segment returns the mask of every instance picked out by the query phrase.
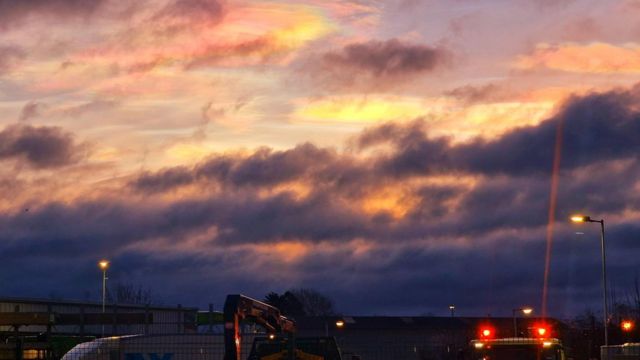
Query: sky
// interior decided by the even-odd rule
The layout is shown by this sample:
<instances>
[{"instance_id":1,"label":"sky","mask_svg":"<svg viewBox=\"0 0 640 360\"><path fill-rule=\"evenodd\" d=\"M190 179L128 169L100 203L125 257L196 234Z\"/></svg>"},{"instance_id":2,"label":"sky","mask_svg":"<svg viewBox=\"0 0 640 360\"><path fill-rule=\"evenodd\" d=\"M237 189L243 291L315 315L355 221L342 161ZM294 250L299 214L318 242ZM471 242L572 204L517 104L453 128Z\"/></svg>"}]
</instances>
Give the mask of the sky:
<instances>
[{"instance_id":1,"label":"sky","mask_svg":"<svg viewBox=\"0 0 640 360\"><path fill-rule=\"evenodd\" d=\"M110 259L109 284L132 283L150 290L158 303L221 308L226 294L241 293L255 297L292 288L313 288L333 299L339 312L356 315L447 315L452 304L462 316L510 316L512 309L529 304L540 314L544 292L549 315L564 318L601 308L599 225L568 223L569 215L579 213L606 220L609 287L619 302L630 296L640 269L640 31L640 1L558 0L350 0L264 1L184 0L0 0L0 296L100 300L101 284L98 260Z\"/></svg>"}]
</instances>

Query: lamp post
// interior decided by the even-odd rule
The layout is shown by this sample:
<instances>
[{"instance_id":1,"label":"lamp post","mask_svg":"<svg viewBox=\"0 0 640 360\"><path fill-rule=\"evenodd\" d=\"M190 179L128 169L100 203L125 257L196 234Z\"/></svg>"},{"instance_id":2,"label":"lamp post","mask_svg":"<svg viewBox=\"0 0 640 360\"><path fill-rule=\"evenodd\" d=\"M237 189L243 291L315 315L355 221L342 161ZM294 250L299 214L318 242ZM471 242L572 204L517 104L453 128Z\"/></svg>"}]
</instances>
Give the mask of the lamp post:
<instances>
[{"instance_id":1,"label":"lamp post","mask_svg":"<svg viewBox=\"0 0 640 360\"><path fill-rule=\"evenodd\" d=\"M345 321L341 319L337 319L339 320L336 320L335 325L337 329L342 329L345 325ZM326 318L324 323L325 327L325 337L328 337L329 335L329 322Z\"/></svg>"},{"instance_id":2,"label":"lamp post","mask_svg":"<svg viewBox=\"0 0 640 360\"><path fill-rule=\"evenodd\" d=\"M109 261L105 260L101 260L98 264L103 273L102 280L102 311L103 315L105 313L106 301L106 281L107 279L106 272L109 266ZM102 328L102 335L104 338L104 315L102 320L101 318Z\"/></svg>"},{"instance_id":3,"label":"lamp post","mask_svg":"<svg viewBox=\"0 0 640 360\"><path fill-rule=\"evenodd\" d=\"M516 316L517 312L521 312L525 315L528 315L532 313L533 309L529 307L524 307L520 308L512 309L513 320L514 328L514 337L518 337L517 322L517 318Z\"/></svg>"},{"instance_id":4,"label":"lamp post","mask_svg":"<svg viewBox=\"0 0 640 360\"><path fill-rule=\"evenodd\" d=\"M608 346L608 316L607 293L607 287L606 264L605 239L605 230L604 219L598 220L594 220L589 217L591 216L577 215L571 217L571 221L578 223L591 222L600 223L601 229L601 244L602 266L602 276L603 296L604 336L605 342L605 346Z\"/></svg>"},{"instance_id":5,"label":"lamp post","mask_svg":"<svg viewBox=\"0 0 640 360\"><path fill-rule=\"evenodd\" d=\"M451 317L454 317L455 315L455 307L454 305L450 305L449 308L451 315Z\"/></svg>"}]
</instances>

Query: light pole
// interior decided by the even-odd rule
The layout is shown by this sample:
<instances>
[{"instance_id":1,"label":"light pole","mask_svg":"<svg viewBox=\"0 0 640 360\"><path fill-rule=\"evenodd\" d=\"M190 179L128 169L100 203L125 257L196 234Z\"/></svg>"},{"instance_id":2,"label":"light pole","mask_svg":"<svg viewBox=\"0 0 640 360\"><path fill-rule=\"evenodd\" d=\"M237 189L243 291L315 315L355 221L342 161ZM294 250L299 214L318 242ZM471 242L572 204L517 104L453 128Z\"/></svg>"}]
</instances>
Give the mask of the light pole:
<instances>
[{"instance_id":1,"label":"light pole","mask_svg":"<svg viewBox=\"0 0 640 360\"><path fill-rule=\"evenodd\" d=\"M449 308L451 315L451 317L454 317L455 315L455 307L454 305L450 305Z\"/></svg>"},{"instance_id":2,"label":"light pole","mask_svg":"<svg viewBox=\"0 0 640 360\"><path fill-rule=\"evenodd\" d=\"M601 227L601 244L602 266L602 275L603 297L604 334L605 342L605 346L608 346L608 316L607 293L607 287L606 264L605 239L605 230L604 219L598 220L594 220L589 217L591 216L577 215L571 217L571 221L578 223L591 222L600 223Z\"/></svg>"},{"instance_id":3,"label":"light pole","mask_svg":"<svg viewBox=\"0 0 640 360\"><path fill-rule=\"evenodd\" d=\"M521 312L525 315L528 315L532 313L533 309L529 307L524 307L520 308L512 309L513 320L514 330L514 337L520 337L518 336L517 323L517 318L516 316L517 312Z\"/></svg>"},{"instance_id":4,"label":"light pole","mask_svg":"<svg viewBox=\"0 0 640 360\"><path fill-rule=\"evenodd\" d=\"M335 323L336 328L338 329L342 329L345 325L345 321L341 319L338 319ZM325 327L325 337L328 337L329 335L329 323L327 319L326 318L324 323Z\"/></svg>"},{"instance_id":5,"label":"light pole","mask_svg":"<svg viewBox=\"0 0 640 360\"><path fill-rule=\"evenodd\" d=\"M98 264L103 273L102 280L102 311L103 315L105 313L106 299L106 282L107 278L106 273L109 266L109 261L105 260L101 260ZM104 315L101 320L102 326L102 335L104 338Z\"/></svg>"}]
</instances>

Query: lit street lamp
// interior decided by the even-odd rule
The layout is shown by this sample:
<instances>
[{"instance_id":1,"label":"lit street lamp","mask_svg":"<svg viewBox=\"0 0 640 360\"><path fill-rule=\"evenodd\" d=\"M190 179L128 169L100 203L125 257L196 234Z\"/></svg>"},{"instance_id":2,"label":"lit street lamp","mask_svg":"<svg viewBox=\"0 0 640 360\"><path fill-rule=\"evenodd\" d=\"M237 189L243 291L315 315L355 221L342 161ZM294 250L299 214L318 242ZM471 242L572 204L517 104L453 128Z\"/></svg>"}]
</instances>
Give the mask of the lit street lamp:
<instances>
[{"instance_id":1,"label":"lit street lamp","mask_svg":"<svg viewBox=\"0 0 640 360\"><path fill-rule=\"evenodd\" d=\"M512 309L513 320L514 328L514 337L518 337L517 322L517 318L516 316L517 312L521 312L525 315L530 315L533 311L533 309L529 307L524 307L520 308Z\"/></svg>"},{"instance_id":2,"label":"lit street lamp","mask_svg":"<svg viewBox=\"0 0 640 360\"><path fill-rule=\"evenodd\" d=\"M601 244L602 266L602 274L603 296L604 335L605 339L605 346L609 345L608 344L608 322L607 289L606 264L605 241L605 227L603 219L599 220L594 220L589 217L591 216L577 215L571 217L571 221L578 223L589 222L593 222L600 223L601 227Z\"/></svg>"},{"instance_id":3,"label":"lit street lamp","mask_svg":"<svg viewBox=\"0 0 640 360\"><path fill-rule=\"evenodd\" d=\"M341 319L338 319L335 323L336 328L338 329L342 329L345 325L345 321ZM328 337L329 335L329 323L327 319L326 318L324 323L325 327L325 337Z\"/></svg>"},{"instance_id":4,"label":"lit street lamp","mask_svg":"<svg viewBox=\"0 0 640 360\"><path fill-rule=\"evenodd\" d=\"M106 272L109 266L109 262L106 260L101 260L98 264L103 273L102 280L102 311L103 315L105 313L106 295L106 281L107 279ZM102 335L104 338L104 323L102 323ZM104 321L104 315L102 320Z\"/></svg>"},{"instance_id":5,"label":"lit street lamp","mask_svg":"<svg viewBox=\"0 0 640 360\"><path fill-rule=\"evenodd\" d=\"M451 317L454 317L455 315L455 307L454 305L450 305L449 308L451 315Z\"/></svg>"}]
</instances>

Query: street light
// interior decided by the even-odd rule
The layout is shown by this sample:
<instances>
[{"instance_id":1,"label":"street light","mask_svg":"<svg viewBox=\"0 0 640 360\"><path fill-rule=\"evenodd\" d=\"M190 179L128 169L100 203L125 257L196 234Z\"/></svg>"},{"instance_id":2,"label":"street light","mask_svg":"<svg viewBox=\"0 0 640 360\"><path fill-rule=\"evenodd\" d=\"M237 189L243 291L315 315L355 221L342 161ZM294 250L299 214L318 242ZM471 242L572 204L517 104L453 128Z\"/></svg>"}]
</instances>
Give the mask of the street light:
<instances>
[{"instance_id":1,"label":"street light","mask_svg":"<svg viewBox=\"0 0 640 360\"><path fill-rule=\"evenodd\" d=\"M451 315L451 317L454 317L455 315L455 307L454 305L450 305L449 308Z\"/></svg>"},{"instance_id":2,"label":"street light","mask_svg":"<svg viewBox=\"0 0 640 360\"><path fill-rule=\"evenodd\" d=\"M533 311L534 310L530 307L524 307L520 308L512 309L513 320L514 328L514 337L518 337L517 322L517 318L516 316L517 312L521 312L525 315L530 315Z\"/></svg>"},{"instance_id":3,"label":"street light","mask_svg":"<svg viewBox=\"0 0 640 360\"><path fill-rule=\"evenodd\" d=\"M105 314L106 292L106 281L107 279L106 272L110 264L109 261L105 260L101 260L98 264L103 273L102 280L102 313ZM102 335L104 338L104 317L103 315L102 321Z\"/></svg>"},{"instance_id":4,"label":"street light","mask_svg":"<svg viewBox=\"0 0 640 360\"><path fill-rule=\"evenodd\" d=\"M571 217L571 221L578 223L591 222L600 223L601 227L601 244L602 266L602 275L603 297L604 332L605 342L605 346L609 345L608 344L608 321L607 288L606 263L605 240L605 230L604 219L598 220L594 220L589 216L579 215L575 215Z\"/></svg>"},{"instance_id":5,"label":"street light","mask_svg":"<svg viewBox=\"0 0 640 360\"><path fill-rule=\"evenodd\" d=\"M336 320L335 325L337 329L342 329L345 325L345 321L341 319L337 319L339 320ZM324 326L325 324L325 337L328 337L329 335L329 323L328 319L325 319Z\"/></svg>"}]
</instances>

